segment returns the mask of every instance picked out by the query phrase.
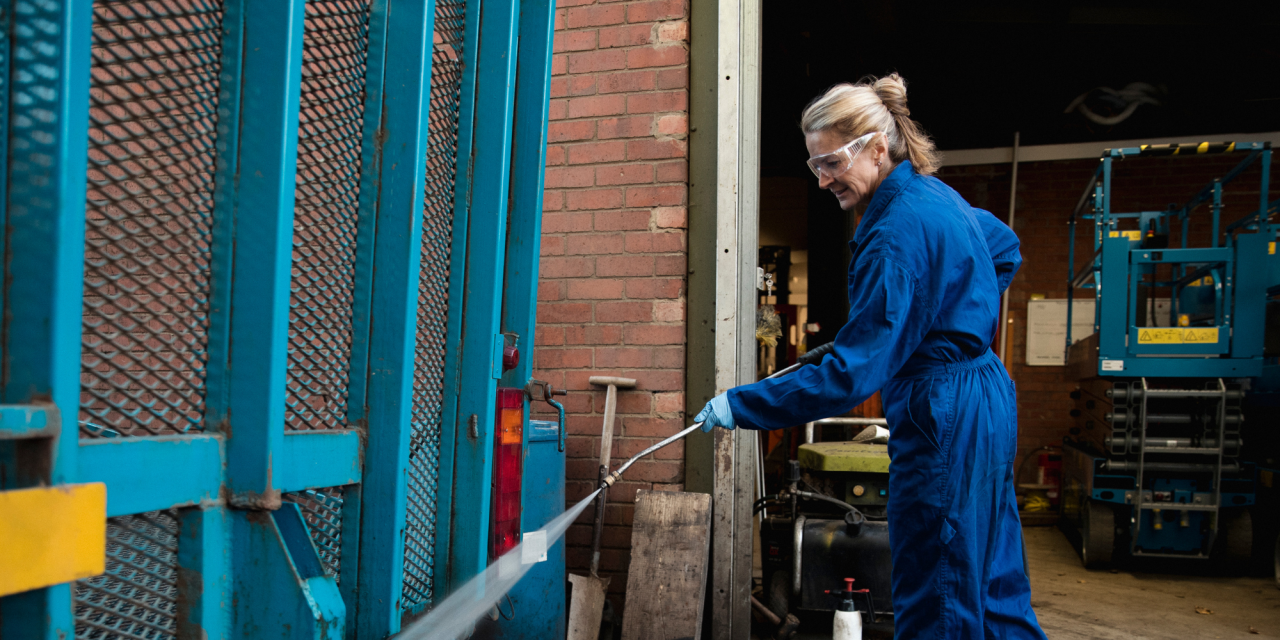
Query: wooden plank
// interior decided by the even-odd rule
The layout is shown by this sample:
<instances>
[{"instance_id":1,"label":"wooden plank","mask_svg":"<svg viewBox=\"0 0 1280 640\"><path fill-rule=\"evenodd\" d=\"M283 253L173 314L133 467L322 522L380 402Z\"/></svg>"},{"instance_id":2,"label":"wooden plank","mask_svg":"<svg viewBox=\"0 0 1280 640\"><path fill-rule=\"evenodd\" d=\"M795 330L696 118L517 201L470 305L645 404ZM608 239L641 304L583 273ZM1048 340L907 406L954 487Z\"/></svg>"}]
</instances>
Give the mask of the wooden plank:
<instances>
[{"instance_id":1,"label":"wooden plank","mask_svg":"<svg viewBox=\"0 0 1280 640\"><path fill-rule=\"evenodd\" d=\"M569 574L568 579L572 586L571 601L569 609L568 627L567 640L596 640L599 635L602 615L609 578L602 579L597 577Z\"/></svg>"},{"instance_id":2,"label":"wooden plank","mask_svg":"<svg viewBox=\"0 0 1280 640\"><path fill-rule=\"evenodd\" d=\"M627 593L622 640L646 640L651 638L690 639L696 640L700 637L708 566L711 519L711 498L708 494L641 490L637 493L632 542L632 558L628 576Z\"/></svg>"}]
</instances>

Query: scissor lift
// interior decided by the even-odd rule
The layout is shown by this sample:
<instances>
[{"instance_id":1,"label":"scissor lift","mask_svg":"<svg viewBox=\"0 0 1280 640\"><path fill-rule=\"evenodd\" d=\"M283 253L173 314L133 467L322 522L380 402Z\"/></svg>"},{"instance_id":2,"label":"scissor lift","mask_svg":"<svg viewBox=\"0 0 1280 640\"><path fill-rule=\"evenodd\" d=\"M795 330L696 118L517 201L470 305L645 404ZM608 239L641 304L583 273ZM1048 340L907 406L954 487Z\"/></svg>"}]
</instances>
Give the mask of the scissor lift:
<instances>
[{"instance_id":1,"label":"scissor lift","mask_svg":"<svg viewBox=\"0 0 1280 640\"><path fill-rule=\"evenodd\" d=\"M1262 374L1268 273L1274 262L1276 230L1267 217L1271 148L1267 142L1223 142L1106 149L1070 220L1070 264L1074 268L1076 225L1093 223L1093 255L1081 270L1069 272L1069 301L1079 290L1091 292L1095 301L1094 333L1076 343L1070 333L1072 304L1068 305L1067 361L1081 383L1075 396L1077 425L1064 444L1064 525L1077 536L1086 567L1111 562L1118 555L1206 559L1222 557L1243 563L1250 555L1252 527L1249 508L1255 502L1254 467L1241 459L1241 406L1249 380ZM1113 164L1124 159L1245 152L1246 157L1225 175L1202 188L1184 204L1161 211L1119 212L1112 211ZM1252 166L1259 167L1260 204L1249 214L1222 227L1223 189ZM1193 213L1205 204L1210 212L1211 234L1208 246L1190 246ZM1171 228L1180 227L1180 246L1169 246ZM1168 303L1167 313L1155 313L1156 301Z\"/></svg>"}]
</instances>

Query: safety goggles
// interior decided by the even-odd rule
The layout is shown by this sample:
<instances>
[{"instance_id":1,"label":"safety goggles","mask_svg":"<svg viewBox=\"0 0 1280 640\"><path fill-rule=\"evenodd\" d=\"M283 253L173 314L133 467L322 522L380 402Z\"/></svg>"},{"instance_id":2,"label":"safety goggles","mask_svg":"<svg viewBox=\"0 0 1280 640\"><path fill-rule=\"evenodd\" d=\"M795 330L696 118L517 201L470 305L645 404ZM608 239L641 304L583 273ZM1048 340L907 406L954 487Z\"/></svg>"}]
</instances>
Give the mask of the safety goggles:
<instances>
[{"instance_id":1,"label":"safety goggles","mask_svg":"<svg viewBox=\"0 0 1280 640\"><path fill-rule=\"evenodd\" d=\"M809 158L806 163L815 176L819 178L824 174L830 178L834 178L848 171L857 155L881 132L870 132L844 145L833 152Z\"/></svg>"}]
</instances>

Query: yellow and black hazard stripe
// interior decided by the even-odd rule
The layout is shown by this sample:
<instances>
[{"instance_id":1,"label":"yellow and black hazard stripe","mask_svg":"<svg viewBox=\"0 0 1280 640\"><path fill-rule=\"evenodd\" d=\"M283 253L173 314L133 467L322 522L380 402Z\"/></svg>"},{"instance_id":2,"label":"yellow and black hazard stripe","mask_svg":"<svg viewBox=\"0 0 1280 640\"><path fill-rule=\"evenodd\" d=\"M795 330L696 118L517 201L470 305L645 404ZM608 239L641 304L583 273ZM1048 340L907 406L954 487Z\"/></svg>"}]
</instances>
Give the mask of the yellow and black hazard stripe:
<instances>
[{"instance_id":1,"label":"yellow and black hazard stripe","mask_svg":"<svg viewBox=\"0 0 1280 640\"><path fill-rule=\"evenodd\" d=\"M1237 142L1203 142L1197 143L1141 145L1138 156L1165 156L1188 155L1230 153L1237 150ZM1249 142L1243 149L1256 149L1257 145ZM1263 142L1261 148L1270 149L1270 142ZM1108 149L1104 155L1111 155L1112 150Z\"/></svg>"}]
</instances>

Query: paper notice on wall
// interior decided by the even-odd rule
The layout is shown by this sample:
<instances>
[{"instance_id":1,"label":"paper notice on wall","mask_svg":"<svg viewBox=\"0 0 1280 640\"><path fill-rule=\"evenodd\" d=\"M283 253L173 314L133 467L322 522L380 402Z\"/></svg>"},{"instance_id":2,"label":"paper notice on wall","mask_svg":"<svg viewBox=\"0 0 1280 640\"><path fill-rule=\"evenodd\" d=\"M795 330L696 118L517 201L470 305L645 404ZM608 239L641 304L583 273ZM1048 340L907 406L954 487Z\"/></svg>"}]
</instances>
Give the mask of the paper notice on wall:
<instances>
[{"instance_id":1,"label":"paper notice on wall","mask_svg":"<svg viewBox=\"0 0 1280 640\"><path fill-rule=\"evenodd\" d=\"M1030 366L1062 366L1066 364L1065 349L1067 318L1067 299L1049 299L1047 300L1032 300L1028 302L1026 346L1026 364ZM1078 299L1073 302L1072 317L1072 342L1077 342L1090 336L1093 332L1095 300L1090 298L1082 300Z\"/></svg>"}]
</instances>

